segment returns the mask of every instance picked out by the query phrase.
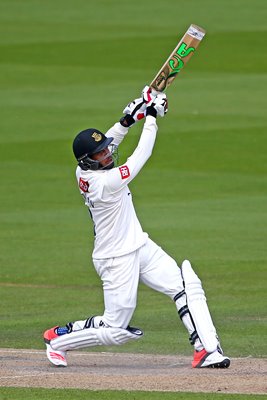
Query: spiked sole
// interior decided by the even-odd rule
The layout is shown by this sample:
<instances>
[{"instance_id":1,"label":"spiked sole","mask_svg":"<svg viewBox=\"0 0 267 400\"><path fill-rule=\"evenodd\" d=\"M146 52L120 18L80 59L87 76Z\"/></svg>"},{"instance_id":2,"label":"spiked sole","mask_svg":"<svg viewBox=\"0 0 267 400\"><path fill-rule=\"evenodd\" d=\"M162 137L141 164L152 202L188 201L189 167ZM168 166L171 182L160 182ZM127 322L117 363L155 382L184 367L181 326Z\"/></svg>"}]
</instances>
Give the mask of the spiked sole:
<instances>
[{"instance_id":1,"label":"spiked sole","mask_svg":"<svg viewBox=\"0 0 267 400\"><path fill-rule=\"evenodd\" d=\"M227 368L230 366L230 359L227 358L222 361L217 363L212 364L202 367L201 365L199 368Z\"/></svg>"}]
</instances>

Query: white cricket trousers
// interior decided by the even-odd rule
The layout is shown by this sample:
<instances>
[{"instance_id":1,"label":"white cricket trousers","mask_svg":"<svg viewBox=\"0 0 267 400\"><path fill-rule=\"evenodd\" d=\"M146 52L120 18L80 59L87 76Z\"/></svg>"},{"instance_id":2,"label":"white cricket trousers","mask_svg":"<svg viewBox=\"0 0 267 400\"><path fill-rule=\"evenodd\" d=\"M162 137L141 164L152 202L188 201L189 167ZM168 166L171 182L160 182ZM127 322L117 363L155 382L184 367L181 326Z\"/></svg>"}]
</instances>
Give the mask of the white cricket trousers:
<instances>
[{"instance_id":1,"label":"white cricket trousers","mask_svg":"<svg viewBox=\"0 0 267 400\"><path fill-rule=\"evenodd\" d=\"M103 283L104 299L105 310L101 319L107 326L114 327L126 328L129 324L137 304L137 294L139 281L143 282L147 286L168 296L173 299L176 295L184 289L180 270L175 261L162 249L149 238L142 247L131 253L123 256L107 259L93 259L95 268Z\"/></svg>"}]
</instances>

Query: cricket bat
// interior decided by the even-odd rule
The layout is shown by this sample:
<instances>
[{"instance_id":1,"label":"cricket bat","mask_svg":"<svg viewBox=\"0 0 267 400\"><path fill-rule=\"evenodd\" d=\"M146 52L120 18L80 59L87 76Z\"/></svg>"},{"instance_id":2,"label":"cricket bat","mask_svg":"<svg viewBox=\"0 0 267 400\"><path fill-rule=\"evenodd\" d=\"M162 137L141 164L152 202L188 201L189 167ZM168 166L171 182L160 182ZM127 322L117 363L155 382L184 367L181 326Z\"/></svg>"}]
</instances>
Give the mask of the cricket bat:
<instances>
[{"instance_id":1,"label":"cricket bat","mask_svg":"<svg viewBox=\"0 0 267 400\"><path fill-rule=\"evenodd\" d=\"M187 30L182 38L169 57L163 65L152 81L150 85L151 88L157 91L162 92L171 84L177 75L184 67L188 62L193 55L196 49L199 45L206 33L204 29L196 25L192 24Z\"/></svg>"}]
</instances>

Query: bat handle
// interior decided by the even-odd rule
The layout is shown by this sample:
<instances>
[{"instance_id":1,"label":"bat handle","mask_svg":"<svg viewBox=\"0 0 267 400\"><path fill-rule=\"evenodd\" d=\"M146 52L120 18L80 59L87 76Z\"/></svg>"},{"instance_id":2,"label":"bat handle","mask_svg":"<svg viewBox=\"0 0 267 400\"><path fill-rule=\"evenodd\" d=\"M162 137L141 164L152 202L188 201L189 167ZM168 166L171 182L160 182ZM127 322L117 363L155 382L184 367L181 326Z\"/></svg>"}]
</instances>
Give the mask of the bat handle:
<instances>
[{"instance_id":1,"label":"bat handle","mask_svg":"<svg viewBox=\"0 0 267 400\"><path fill-rule=\"evenodd\" d=\"M162 92L160 91L158 91L151 86L150 85L151 90L151 94L154 96L158 95L158 94Z\"/></svg>"}]
</instances>

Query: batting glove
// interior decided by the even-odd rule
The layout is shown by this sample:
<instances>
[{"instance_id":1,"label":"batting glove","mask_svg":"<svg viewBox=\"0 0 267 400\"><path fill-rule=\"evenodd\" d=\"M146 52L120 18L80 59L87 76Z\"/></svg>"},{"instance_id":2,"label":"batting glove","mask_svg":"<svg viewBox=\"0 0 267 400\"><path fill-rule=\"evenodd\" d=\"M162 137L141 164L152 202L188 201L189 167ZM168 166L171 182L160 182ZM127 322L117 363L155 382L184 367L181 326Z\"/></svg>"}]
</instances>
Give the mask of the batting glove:
<instances>
[{"instance_id":1,"label":"batting glove","mask_svg":"<svg viewBox=\"0 0 267 400\"><path fill-rule=\"evenodd\" d=\"M136 99L131 102L124 108L123 113L125 114L120 120L121 125L126 126L124 127L129 127L136 123L138 121L144 118L147 105L149 103L156 97L155 93L152 93L152 91L150 87L146 85L142 91L142 97Z\"/></svg>"},{"instance_id":2,"label":"batting glove","mask_svg":"<svg viewBox=\"0 0 267 400\"><path fill-rule=\"evenodd\" d=\"M146 116L150 115L156 118L158 115L163 118L168 111L168 101L165 93L159 93L155 98L148 103L146 111Z\"/></svg>"},{"instance_id":3,"label":"batting glove","mask_svg":"<svg viewBox=\"0 0 267 400\"><path fill-rule=\"evenodd\" d=\"M142 96L146 104L148 104L151 100L155 99L155 97L161 92L154 90L156 89L149 87L151 86L146 85L142 91Z\"/></svg>"}]
</instances>

